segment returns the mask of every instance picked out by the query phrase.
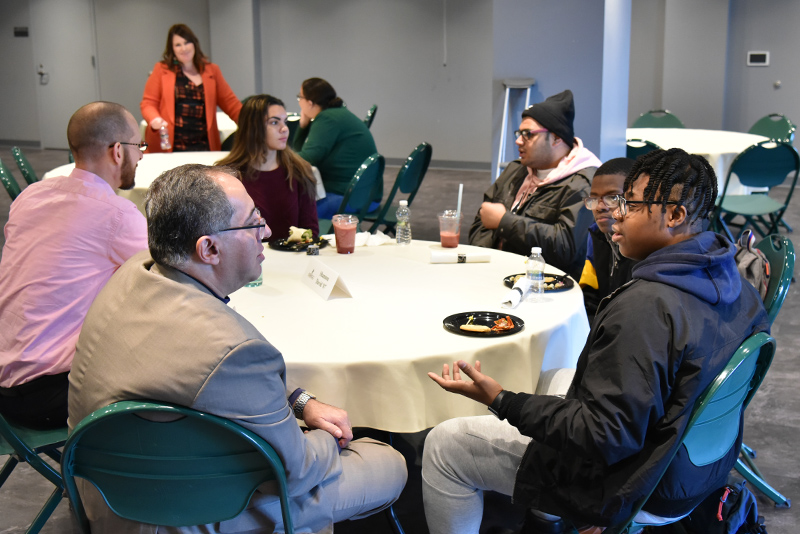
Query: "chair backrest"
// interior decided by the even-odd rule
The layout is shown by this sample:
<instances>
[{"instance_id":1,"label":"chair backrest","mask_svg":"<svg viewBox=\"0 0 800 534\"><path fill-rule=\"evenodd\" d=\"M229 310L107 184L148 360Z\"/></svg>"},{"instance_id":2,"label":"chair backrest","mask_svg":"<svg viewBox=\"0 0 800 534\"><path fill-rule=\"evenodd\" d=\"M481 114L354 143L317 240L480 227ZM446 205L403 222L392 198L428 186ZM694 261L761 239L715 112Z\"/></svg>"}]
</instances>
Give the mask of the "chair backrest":
<instances>
[{"instance_id":1,"label":"chair backrest","mask_svg":"<svg viewBox=\"0 0 800 534\"><path fill-rule=\"evenodd\" d=\"M368 110L367 114L363 120L369 129L370 128L376 114L378 106L374 105Z\"/></svg>"},{"instance_id":2,"label":"chair backrest","mask_svg":"<svg viewBox=\"0 0 800 534\"><path fill-rule=\"evenodd\" d=\"M375 153L367 158L359 167L350 182L344 194L339 209L336 213L350 213L358 215L360 219L367 215L372 199L376 197L382 185L385 165L385 160L382 155ZM347 210L348 204L353 210Z\"/></svg>"},{"instance_id":3,"label":"chair backrest","mask_svg":"<svg viewBox=\"0 0 800 534\"><path fill-rule=\"evenodd\" d=\"M14 159L24 178L28 184L33 184L39 180L33 168L19 147L13 147L11 150Z\"/></svg>"},{"instance_id":4,"label":"chair backrest","mask_svg":"<svg viewBox=\"0 0 800 534\"><path fill-rule=\"evenodd\" d=\"M654 150L660 149L661 147L650 141L638 139L629 139L626 143L626 157L635 160L639 157L648 153Z\"/></svg>"},{"instance_id":5,"label":"chair backrest","mask_svg":"<svg viewBox=\"0 0 800 534\"><path fill-rule=\"evenodd\" d=\"M8 193L13 202L22 191L10 171L0 159L0 180Z\"/></svg>"},{"instance_id":6,"label":"chair backrest","mask_svg":"<svg viewBox=\"0 0 800 534\"><path fill-rule=\"evenodd\" d=\"M764 136L774 140L788 143L792 143L794 139L796 127L788 118L780 114L773 113L761 118L749 129L748 133Z\"/></svg>"},{"instance_id":7,"label":"chair backrest","mask_svg":"<svg viewBox=\"0 0 800 534\"><path fill-rule=\"evenodd\" d=\"M687 427L681 439L681 446L686 448L691 462L698 466L710 464L724 457L735 444L740 430L741 412L746 408L759 386L771 363L776 347L775 340L766 333L761 332L748 337L740 346L720 373L695 402ZM629 518L622 524L606 529L605 534L618 534L626 531L633 523L634 518L655 489L657 483L644 498L640 499ZM666 473L667 463L659 478Z\"/></svg>"},{"instance_id":8,"label":"chair backrest","mask_svg":"<svg viewBox=\"0 0 800 534\"><path fill-rule=\"evenodd\" d=\"M667 110L658 109L660 110L651 110L639 116L634 122L632 126L634 128L686 128L679 118Z\"/></svg>"},{"instance_id":9,"label":"chair backrest","mask_svg":"<svg viewBox=\"0 0 800 534\"><path fill-rule=\"evenodd\" d=\"M728 171L725 184L720 200L720 205L726 194L732 173L736 174L741 184L747 187L762 187L771 188L783 183L789 175L792 175L792 183L786 203L790 200L792 191L797 180L797 175L800 170L800 157L796 149L791 145L786 143L770 141L764 141L750 146L736 156Z\"/></svg>"},{"instance_id":10,"label":"chair backrest","mask_svg":"<svg viewBox=\"0 0 800 534\"><path fill-rule=\"evenodd\" d=\"M432 152L432 148L430 144L423 142L418 145L407 158L399 170L393 186L375 218L375 224L372 226L371 231L377 230L378 226L385 223L385 219L389 214L394 198L398 191L409 195L407 199L410 206L424 178L430 163Z\"/></svg>"},{"instance_id":11,"label":"chair backrest","mask_svg":"<svg viewBox=\"0 0 800 534\"><path fill-rule=\"evenodd\" d=\"M787 238L781 235L773 234L762 239L756 246L766 257L770 266L770 277L766 295L764 299L764 304L771 323L775 319L787 295L793 275L795 260L795 254L792 242Z\"/></svg>"},{"instance_id":12,"label":"chair backrest","mask_svg":"<svg viewBox=\"0 0 800 534\"><path fill-rule=\"evenodd\" d=\"M97 487L112 511L122 517L139 522L171 526L185 526L219 522L235 517L244 510L258 486L267 481L276 480L279 485L284 524L287 533L294 532L289 511L285 470L278 455L261 437L227 419L179 406L150 401L122 401L93 412L77 425L64 446L62 466L65 486L82 528L88 528L88 522L79 497L74 477L84 478Z\"/></svg>"}]
</instances>

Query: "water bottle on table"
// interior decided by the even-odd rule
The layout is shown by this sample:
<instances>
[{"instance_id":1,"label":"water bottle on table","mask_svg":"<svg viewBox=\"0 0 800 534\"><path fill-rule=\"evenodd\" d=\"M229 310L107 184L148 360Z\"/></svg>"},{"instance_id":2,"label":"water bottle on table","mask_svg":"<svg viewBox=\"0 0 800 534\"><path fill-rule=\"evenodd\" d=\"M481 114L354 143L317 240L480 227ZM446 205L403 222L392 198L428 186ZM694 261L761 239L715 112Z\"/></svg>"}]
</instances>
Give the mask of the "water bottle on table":
<instances>
[{"instance_id":1,"label":"water bottle on table","mask_svg":"<svg viewBox=\"0 0 800 534\"><path fill-rule=\"evenodd\" d=\"M541 253L541 247L532 247L530 256L526 259L526 276L531 282L531 289L526 301L529 302L541 302L544 291L544 277L545 261Z\"/></svg>"},{"instance_id":2,"label":"water bottle on table","mask_svg":"<svg viewBox=\"0 0 800 534\"><path fill-rule=\"evenodd\" d=\"M397 244L400 245L410 245L412 237L410 208L409 210L407 200L400 200L396 215L397 222L395 231Z\"/></svg>"}]
</instances>

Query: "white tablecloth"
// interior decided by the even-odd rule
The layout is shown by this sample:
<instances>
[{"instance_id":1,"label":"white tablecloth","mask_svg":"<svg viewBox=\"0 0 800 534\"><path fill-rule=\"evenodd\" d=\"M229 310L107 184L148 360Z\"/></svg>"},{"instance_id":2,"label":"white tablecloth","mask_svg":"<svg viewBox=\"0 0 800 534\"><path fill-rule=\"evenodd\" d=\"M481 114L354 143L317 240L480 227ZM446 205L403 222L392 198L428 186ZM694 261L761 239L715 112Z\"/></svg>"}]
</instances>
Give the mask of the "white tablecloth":
<instances>
[{"instance_id":1,"label":"white tablecloth","mask_svg":"<svg viewBox=\"0 0 800 534\"><path fill-rule=\"evenodd\" d=\"M262 287L240 289L231 296L231 305L258 328L261 333L283 353L291 381L317 394L320 400L347 409L354 426L364 426L397 432L417 432L453 417L486 414L485 406L442 390L425 374L429 371L441 372L442 364L458 359L482 362L484 372L497 379L507 390L534 392L542 369L574 367L589 331L580 288L546 295L546 303L521 303L515 310L500 308L500 303L509 290L503 283L504 276L524 272L524 257L506 252L460 245L457 250L490 253L491 263L453 264L429 264L430 250L442 250L438 243L415 241L407 248L391 243L377 247L357 247L353 255L339 255L332 246L321 249L318 259L340 274L353 296L325 301L300 281L310 255L266 249ZM487 338L465 337L445 330L441 321L451 314L470 311L494 311L522 317L526 327L517 334ZM561 272L549 266L548 272Z\"/></svg>"},{"instance_id":2,"label":"white tablecloth","mask_svg":"<svg viewBox=\"0 0 800 534\"><path fill-rule=\"evenodd\" d=\"M212 165L226 156L229 152L221 151L181 152L144 154L142 159L138 163L136 171L134 188L126 191L120 190L116 192L121 196L127 198L136 204L140 211L144 214L144 202L147 189L158 176L164 172L184 164L195 163L207 165ZM57 176L69 175L75 164L66 164L51 170L44 175L45 179ZM317 199L325 197L325 190L319 172L315 167L311 167L317 180Z\"/></svg>"},{"instance_id":3,"label":"white tablecloth","mask_svg":"<svg viewBox=\"0 0 800 534\"><path fill-rule=\"evenodd\" d=\"M680 148L691 154L697 154L706 158L714 169L718 179L718 189L721 196L728 170L736 156L749 146L769 139L762 136L746 133L717 130L687 129L675 128L627 128L626 133L627 139L638 139L650 141L665 149L672 148ZM738 178L733 175L728 193L733 194L747 194L751 190L740 184Z\"/></svg>"}]
</instances>

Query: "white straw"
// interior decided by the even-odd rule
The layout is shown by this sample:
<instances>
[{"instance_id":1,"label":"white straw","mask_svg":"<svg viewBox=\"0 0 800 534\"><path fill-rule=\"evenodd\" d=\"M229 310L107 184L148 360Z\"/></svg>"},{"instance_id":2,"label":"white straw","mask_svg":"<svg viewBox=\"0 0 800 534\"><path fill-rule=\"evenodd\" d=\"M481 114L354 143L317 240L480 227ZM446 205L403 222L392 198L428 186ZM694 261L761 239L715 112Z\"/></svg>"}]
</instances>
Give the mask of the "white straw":
<instances>
[{"instance_id":1,"label":"white straw","mask_svg":"<svg viewBox=\"0 0 800 534\"><path fill-rule=\"evenodd\" d=\"M457 208L457 217L461 216L460 215L462 199L463 191L463 183L459 185L458 199Z\"/></svg>"}]
</instances>

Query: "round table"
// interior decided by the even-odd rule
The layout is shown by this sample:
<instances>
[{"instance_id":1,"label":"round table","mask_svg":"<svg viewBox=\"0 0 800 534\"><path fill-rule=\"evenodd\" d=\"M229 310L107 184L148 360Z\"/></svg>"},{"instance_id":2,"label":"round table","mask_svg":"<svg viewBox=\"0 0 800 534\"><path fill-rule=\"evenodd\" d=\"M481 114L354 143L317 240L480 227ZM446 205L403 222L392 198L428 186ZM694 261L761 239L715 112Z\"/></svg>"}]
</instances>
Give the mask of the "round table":
<instances>
[{"instance_id":1,"label":"round table","mask_svg":"<svg viewBox=\"0 0 800 534\"><path fill-rule=\"evenodd\" d=\"M680 148L691 154L699 154L707 159L717 175L719 195L721 195L729 168L737 155L749 146L769 139L759 135L731 131L676 128L627 128L626 133L626 139L637 139L651 141L664 149L675 148ZM734 174L728 190L728 194L748 194L752 190L741 185L738 179Z\"/></svg>"},{"instance_id":2,"label":"round table","mask_svg":"<svg viewBox=\"0 0 800 534\"><path fill-rule=\"evenodd\" d=\"M138 163L136 171L134 188L130 190L117 190L119 195L132 201L144 215L144 203L147 190L154 180L165 171L172 169L181 165L193 163L207 165L212 165L229 154L225 151L202 151L198 152L146 153ZM44 179L59 176L69 175L75 165L71 163L57 167L45 173ZM312 166L317 183L317 199L325 197L325 190L318 169Z\"/></svg>"},{"instance_id":3,"label":"round table","mask_svg":"<svg viewBox=\"0 0 800 534\"><path fill-rule=\"evenodd\" d=\"M460 245L455 251L489 253L489 263L430 264L430 250L443 250L437 242L413 241L409 247L392 243L374 247L357 247L352 255L338 255L333 245L322 249L317 259L341 275L353 297L324 300L300 280L312 255L266 249L263 265L263 286L241 289L232 295L230 304L283 353L290 387L300 386L315 393L321 401L347 409L354 426L363 426L395 432L418 432L453 417L486 414L486 407L460 396L446 393L425 374L429 371L441 372L442 364L459 359L482 362L483 370L511 391L535 392L540 372L551 368L574 367L589 331L581 290L576 286L570 290L545 294L544 303L522 303L515 309L502 309L500 303L510 290L502 284L504 276L524 272L524 257L506 252ZM495 311L523 318L526 328L513 335L480 338L457 335L446 330L441 323L446 316L466 311ZM549 266L547 272L561 273Z\"/></svg>"}]
</instances>

